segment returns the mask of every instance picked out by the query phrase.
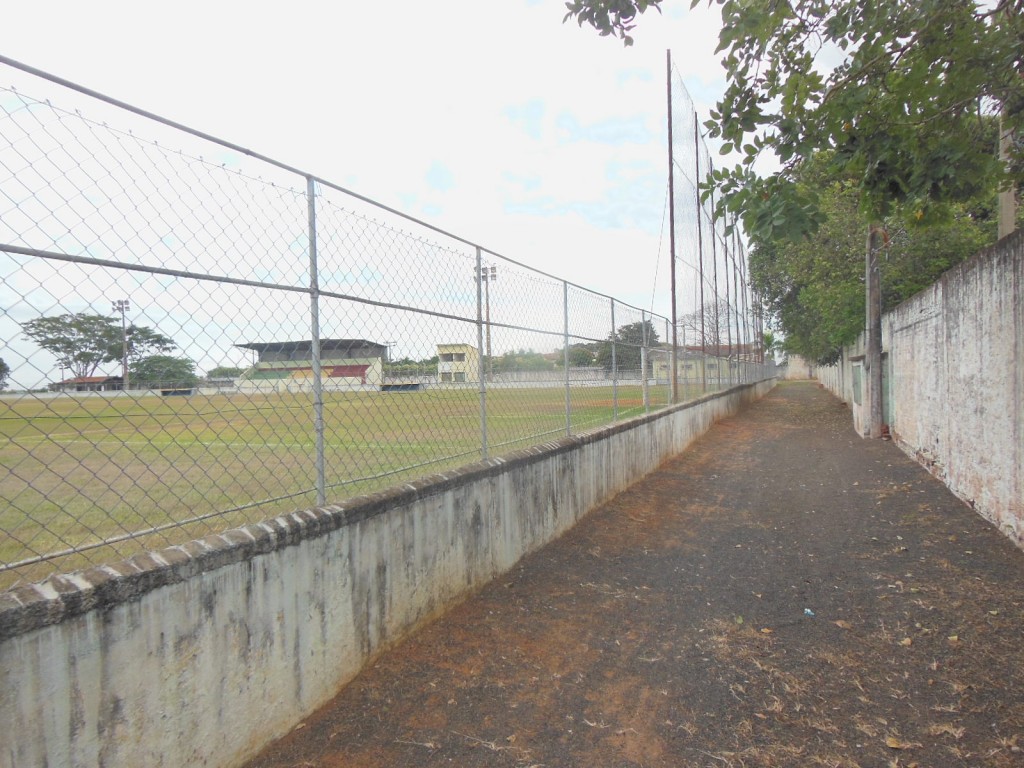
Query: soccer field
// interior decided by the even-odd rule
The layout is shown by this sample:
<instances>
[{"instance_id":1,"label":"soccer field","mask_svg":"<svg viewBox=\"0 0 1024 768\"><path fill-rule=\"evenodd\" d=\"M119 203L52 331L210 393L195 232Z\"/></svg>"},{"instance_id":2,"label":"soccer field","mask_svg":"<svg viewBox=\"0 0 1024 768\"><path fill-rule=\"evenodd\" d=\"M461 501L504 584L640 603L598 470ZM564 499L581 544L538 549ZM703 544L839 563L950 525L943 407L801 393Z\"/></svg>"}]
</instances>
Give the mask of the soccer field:
<instances>
[{"instance_id":1,"label":"soccer field","mask_svg":"<svg viewBox=\"0 0 1024 768\"><path fill-rule=\"evenodd\" d=\"M27 579L174 544L278 514L310 507L316 503L315 435L310 394L286 394L171 397L28 397L0 402L0 458L4 504L0 512L0 564L9 565L58 552L85 550L0 573L0 588L17 578ZM438 388L412 392L349 392L324 394L324 442L328 501L338 501L481 458L480 394L476 389ZM489 388L486 399L489 455L494 456L565 435L565 387ZM613 389L609 386L570 387L572 433L582 432L613 422ZM640 385L618 386L618 419L628 418L644 412ZM668 398L667 386L649 386L650 408L664 407Z\"/></svg>"}]
</instances>

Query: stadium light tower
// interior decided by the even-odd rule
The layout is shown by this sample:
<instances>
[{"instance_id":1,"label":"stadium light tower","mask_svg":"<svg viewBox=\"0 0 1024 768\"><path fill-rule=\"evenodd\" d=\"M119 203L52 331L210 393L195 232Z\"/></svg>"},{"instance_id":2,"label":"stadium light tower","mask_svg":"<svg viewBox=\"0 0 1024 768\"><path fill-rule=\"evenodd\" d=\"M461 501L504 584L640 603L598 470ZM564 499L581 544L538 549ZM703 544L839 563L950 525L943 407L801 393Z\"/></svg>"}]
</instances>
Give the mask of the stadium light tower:
<instances>
[{"instance_id":1,"label":"stadium light tower","mask_svg":"<svg viewBox=\"0 0 1024 768\"><path fill-rule=\"evenodd\" d=\"M122 390L127 391L129 387L128 356L128 340L126 318L126 314L130 309L130 303L127 298L112 301L112 312L116 313L120 313L122 324Z\"/></svg>"},{"instance_id":2,"label":"stadium light tower","mask_svg":"<svg viewBox=\"0 0 1024 768\"><path fill-rule=\"evenodd\" d=\"M479 279L483 282L485 291L485 312L486 334L486 352L488 363L488 380L493 380L493 360L491 346L491 328L489 308L489 285L497 279L496 270L496 266L481 266L479 269Z\"/></svg>"}]
</instances>

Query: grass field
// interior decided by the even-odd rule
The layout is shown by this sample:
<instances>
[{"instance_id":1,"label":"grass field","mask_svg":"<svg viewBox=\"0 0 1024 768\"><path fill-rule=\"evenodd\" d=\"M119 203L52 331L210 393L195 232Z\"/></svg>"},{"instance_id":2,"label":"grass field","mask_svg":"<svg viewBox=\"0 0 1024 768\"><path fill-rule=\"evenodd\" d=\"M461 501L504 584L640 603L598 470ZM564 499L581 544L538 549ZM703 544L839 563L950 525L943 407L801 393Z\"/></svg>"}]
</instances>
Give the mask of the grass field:
<instances>
[{"instance_id":1,"label":"grass field","mask_svg":"<svg viewBox=\"0 0 1024 768\"><path fill-rule=\"evenodd\" d=\"M0 572L0 587L188 540L315 504L315 442L310 394L285 394L131 398L127 397L34 398L0 401L0 487L4 503L0 511L0 564L7 565L67 550L86 550ZM377 490L409 479L478 460L481 456L480 393L471 389L432 389L398 393L362 392L326 393L324 405L326 478L329 502ZM559 386L487 391L489 454L496 455L565 435L565 390ZM572 433L582 432L613 422L613 388L587 386L570 388ZM643 412L641 387L635 384L618 388L618 418L627 418ZM667 404L667 387L649 387L651 409Z\"/></svg>"}]
</instances>

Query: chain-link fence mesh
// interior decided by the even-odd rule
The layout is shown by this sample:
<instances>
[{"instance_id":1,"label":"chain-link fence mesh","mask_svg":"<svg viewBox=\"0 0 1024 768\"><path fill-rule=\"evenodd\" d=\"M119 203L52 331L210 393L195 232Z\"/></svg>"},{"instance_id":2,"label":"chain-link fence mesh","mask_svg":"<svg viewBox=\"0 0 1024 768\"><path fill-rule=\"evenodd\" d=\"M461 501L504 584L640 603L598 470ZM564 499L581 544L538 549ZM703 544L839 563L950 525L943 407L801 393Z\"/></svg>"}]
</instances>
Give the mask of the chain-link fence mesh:
<instances>
[{"instance_id":1,"label":"chain-link fence mesh","mask_svg":"<svg viewBox=\"0 0 1024 768\"><path fill-rule=\"evenodd\" d=\"M68 106L31 97L23 88L0 87L0 335L5 392L0 397L0 588L170 545L278 514L373 491L419 476L596 427L670 403L670 321L499 256L308 174L79 89L56 91ZM695 395L728 382L691 379L684 394ZM763 375L751 367L744 380Z\"/></svg>"}]
</instances>

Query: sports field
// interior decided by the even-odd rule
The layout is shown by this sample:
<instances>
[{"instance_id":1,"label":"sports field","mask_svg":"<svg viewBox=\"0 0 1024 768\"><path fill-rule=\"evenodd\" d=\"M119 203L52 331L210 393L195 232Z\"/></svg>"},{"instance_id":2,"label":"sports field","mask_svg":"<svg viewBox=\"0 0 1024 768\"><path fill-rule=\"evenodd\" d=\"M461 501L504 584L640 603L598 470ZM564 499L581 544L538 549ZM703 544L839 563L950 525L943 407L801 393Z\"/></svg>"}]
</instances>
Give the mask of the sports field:
<instances>
[{"instance_id":1,"label":"sports field","mask_svg":"<svg viewBox=\"0 0 1024 768\"><path fill-rule=\"evenodd\" d=\"M139 551L166 546L315 504L315 446L310 393L173 397L86 397L26 398L0 401L0 487L4 503L0 510L0 564L7 565L66 550L86 550L0 573L0 588L13 582L129 556ZM324 393L325 461L329 501L336 501L480 459L481 454L480 395L474 388L437 389L410 392ZM554 387L496 388L487 391L488 453L493 456L565 435L565 387ZM579 433L613 422L613 388L582 386L570 388L572 432ZM640 385L618 386L618 419L628 418L644 412ZM667 386L650 386L649 399L651 409L667 404Z\"/></svg>"}]
</instances>

